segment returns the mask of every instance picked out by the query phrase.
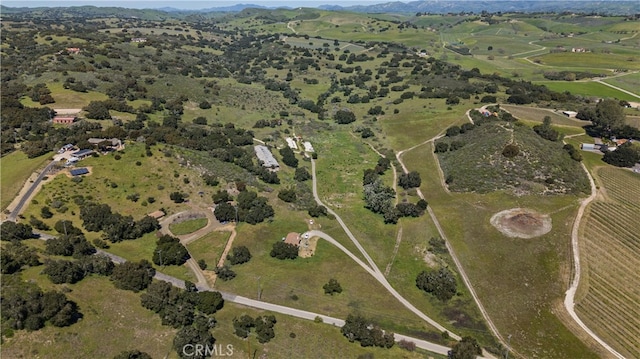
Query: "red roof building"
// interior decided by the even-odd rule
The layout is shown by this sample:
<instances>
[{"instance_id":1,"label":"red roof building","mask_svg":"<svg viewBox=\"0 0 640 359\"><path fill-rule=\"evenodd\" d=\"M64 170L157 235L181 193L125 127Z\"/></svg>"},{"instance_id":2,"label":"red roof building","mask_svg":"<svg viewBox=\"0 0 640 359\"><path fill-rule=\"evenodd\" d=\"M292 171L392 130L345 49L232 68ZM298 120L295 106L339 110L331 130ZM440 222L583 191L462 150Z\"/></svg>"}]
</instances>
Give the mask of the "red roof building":
<instances>
[{"instance_id":1,"label":"red roof building","mask_svg":"<svg viewBox=\"0 0 640 359\"><path fill-rule=\"evenodd\" d=\"M56 124L66 124L64 125L72 124L74 121L75 123L76 118L75 116L55 116L53 119L53 123Z\"/></svg>"},{"instance_id":2,"label":"red roof building","mask_svg":"<svg viewBox=\"0 0 640 359\"><path fill-rule=\"evenodd\" d=\"M300 245L301 239L299 234L294 232L290 232L292 233L288 233L284 241L284 242L288 244L292 244L298 246Z\"/></svg>"}]
</instances>

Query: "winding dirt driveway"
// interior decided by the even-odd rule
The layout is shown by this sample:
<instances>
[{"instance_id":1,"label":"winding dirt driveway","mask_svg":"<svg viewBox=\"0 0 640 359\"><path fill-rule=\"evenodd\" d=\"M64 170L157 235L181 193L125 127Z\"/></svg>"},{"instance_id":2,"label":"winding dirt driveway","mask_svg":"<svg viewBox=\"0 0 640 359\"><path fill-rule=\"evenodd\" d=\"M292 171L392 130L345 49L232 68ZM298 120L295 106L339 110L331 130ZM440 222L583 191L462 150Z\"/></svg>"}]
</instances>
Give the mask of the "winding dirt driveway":
<instances>
[{"instance_id":1,"label":"winding dirt driveway","mask_svg":"<svg viewBox=\"0 0 640 359\"><path fill-rule=\"evenodd\" d=\"M488 325L492 333L501 343L504 347L517 354L508 344L500 334L495 325L490 318L487 312L480 301L462 265L454 251L441 226L433 211L431 206L427 206L427 211L429 214L441 237L445 242L446 247L455 265L471 295ZM405 173L409 172L406 166L402 161L402 155L407 152L426 144L431 143L438 139L443 137L445 135L441 134L428 140L401 151L396 154L398 161L401 165ZM421 199L425 199L423 194L420 188L416 188L417 192ZM490 356L490 354L483 351L484 356Z\"/></svg>"},{"instance_id":2,"label":"winding dirt driveway","mask_svg":"<svg viewBox=\"0 0 640 359\"><path fill-rule=\"evenodd\" d=\"M579 231L580 223L584 214L585 208L597 197L597 190L593 178L583 163L580 163L590 182L591 190L590 196L582 201L572 228L571 239L571 243L573 255L573 279L569 288L565 293L564 306L567 311L573 320L592 338L615 357L623 359L624 357L609 345L589 328L578 316L575 310L575 295L580 281L581 269L579 247Z\"/></svg>"},{"instance_id":3,"label":"winding dirt driveway","mask_svg":"<svg viewBox=\"0 0 640 359\"><path fill-rule=\"evenodd\" d=\"M343 221L337 213L331 209L327 207L327 212L333 215L339 223L347 235L365 258L369 265L366 264L350 252L334 239L325 233L320 231L315 230L307 232L311 236L317 236L326 240L335 245L348 255L377 280L402 304L416 315L430 324L439 330L448 332L453 339L461 340L460 336L455 334L431 318L426 315L414 306L393 288L368 254ZM319 205L325 206L318 196L316 171L315 164L315 160L311 159L312 167L312 186L314 198Z\"/></svg>"}]
</instances>

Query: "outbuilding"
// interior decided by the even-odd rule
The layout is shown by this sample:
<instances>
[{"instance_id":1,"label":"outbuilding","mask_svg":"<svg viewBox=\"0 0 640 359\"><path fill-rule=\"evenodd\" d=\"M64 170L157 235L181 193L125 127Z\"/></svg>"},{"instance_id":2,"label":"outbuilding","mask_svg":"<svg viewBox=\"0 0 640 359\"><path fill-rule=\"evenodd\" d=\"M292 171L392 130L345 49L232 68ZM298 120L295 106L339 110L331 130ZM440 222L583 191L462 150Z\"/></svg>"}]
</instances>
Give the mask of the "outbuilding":
<instances>
[{"instance_id":1,"label":"outbuilding","mask_svg":"<svg viewBox=\"0 0 640 359\"><path fill-rule=\"evenodd\" d=\"M301 241L300 233L292 232L290 234L289 232L285 238L284 242L288 244L293 244L291 245L299 246Z\"/></svg>"}]
</instances>

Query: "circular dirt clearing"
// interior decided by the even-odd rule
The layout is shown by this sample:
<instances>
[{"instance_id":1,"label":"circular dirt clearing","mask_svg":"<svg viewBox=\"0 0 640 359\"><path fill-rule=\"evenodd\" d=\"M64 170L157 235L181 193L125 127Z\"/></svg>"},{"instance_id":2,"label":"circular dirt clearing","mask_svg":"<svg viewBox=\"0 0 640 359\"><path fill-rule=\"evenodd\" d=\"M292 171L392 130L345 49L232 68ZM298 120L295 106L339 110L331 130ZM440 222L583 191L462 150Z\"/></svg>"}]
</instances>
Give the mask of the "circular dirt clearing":
<instances>
[{"instance_id":1,"label":"circular dirt clearing","mask_svg":"<svg viewBox=\"0 0 640 359\"><path fill-rule=\"evenodd\" d=\"M526 238L534 238L548 233L552 227L551 219L548 215L539 213L531 209L519 208L515 208L503 211L493 215L490 220L490 223L503 234L509 237Z\"/></svg>"}]
</instances>

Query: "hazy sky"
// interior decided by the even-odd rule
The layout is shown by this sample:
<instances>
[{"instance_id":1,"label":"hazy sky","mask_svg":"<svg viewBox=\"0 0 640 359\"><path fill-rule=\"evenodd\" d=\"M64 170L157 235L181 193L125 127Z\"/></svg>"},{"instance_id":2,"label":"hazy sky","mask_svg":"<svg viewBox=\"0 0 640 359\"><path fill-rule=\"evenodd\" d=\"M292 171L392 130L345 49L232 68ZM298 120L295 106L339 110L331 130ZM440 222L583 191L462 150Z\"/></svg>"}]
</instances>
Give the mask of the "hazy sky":
<instances>
[{"instance_id":1,"label":"hazy sky","mask_svg":"<svg viewBox=\"0 0 640 359\"><path fill-rule=\"evenodd\" d=\"M11 7L53 7L76 6L88 5L101 6L108 6L132 8L153 8L172 7L180 9L198 9L228 6L238 4L253 4L265 6L314 7L327 4L347 6L361 4L375 4L388 2L392 0L282 0L222 0L200 1L184 1L176 0L172 1L162 0L158 1L150 0L133 0L129 1L115 0L51 0L47 1L39 0L1 0L3 5Z\"/></svg>"}]
</instances>

